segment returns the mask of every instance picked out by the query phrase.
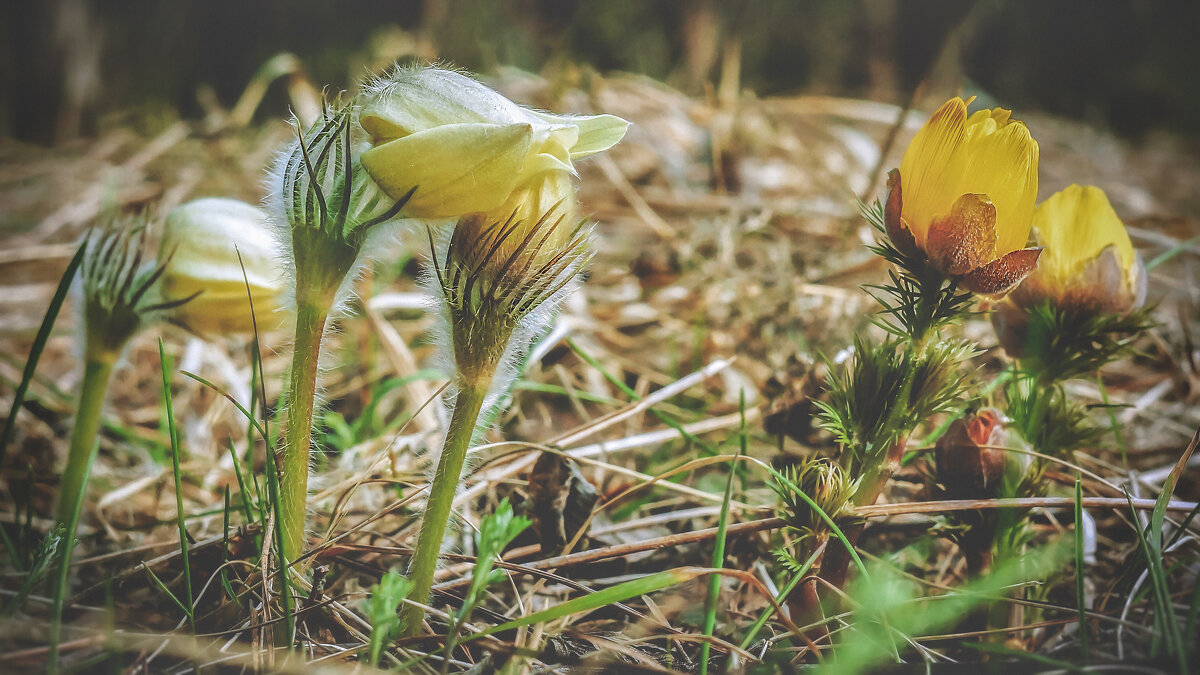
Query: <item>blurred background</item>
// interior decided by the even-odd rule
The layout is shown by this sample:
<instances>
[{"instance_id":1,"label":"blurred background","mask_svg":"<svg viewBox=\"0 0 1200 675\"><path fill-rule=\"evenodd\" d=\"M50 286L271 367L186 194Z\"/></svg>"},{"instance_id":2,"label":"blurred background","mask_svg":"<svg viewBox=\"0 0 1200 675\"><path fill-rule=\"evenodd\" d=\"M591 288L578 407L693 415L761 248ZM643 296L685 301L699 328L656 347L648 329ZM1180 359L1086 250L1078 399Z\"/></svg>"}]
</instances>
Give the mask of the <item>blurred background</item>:
<instances>
[{"instance_id":1,"label":"blurred background","mask_svg":"<svg viewBox=\"0 0 1200 675\"><path fill-rule=\"evenodd\" d=\"M1200 88L1197 84L1199 3L1170 0L976 0L695 0L583 2L578 0L183 0L46 0L0 4L4 57L0 63L0 136L45 146L96 135L109 125L202 118L215 105L232 106L257 70L282 51L297 55L307 80L341 90L400 59L440 59L482 73L513 67L554 77L580 71L643 73L692 95L706 96L720 80L722 66L740 70L740 86L761 96L820 94L858 97L905 105L917 84L934 76L955 77L1003 105L1069 117L1132 139L1160 130L1195 139L1200 128ZM289 101L285 86L270 87L256 115L278 117Z\"/></svg>"}]
</instances>

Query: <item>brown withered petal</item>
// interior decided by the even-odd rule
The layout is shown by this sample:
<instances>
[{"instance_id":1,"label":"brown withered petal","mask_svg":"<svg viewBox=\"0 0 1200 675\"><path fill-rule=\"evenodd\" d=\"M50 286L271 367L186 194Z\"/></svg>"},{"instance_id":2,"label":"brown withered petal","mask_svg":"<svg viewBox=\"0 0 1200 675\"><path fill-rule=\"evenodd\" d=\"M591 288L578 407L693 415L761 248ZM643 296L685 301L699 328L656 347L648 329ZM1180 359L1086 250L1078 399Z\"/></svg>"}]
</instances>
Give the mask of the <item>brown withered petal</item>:
<instances>
[{"instance_id":1,"label":"brown withered petal","mask_svg":"<svg viewBox=\"0 0 1200 675\"><path fill-rule=\"evenodd\" d=\"M902 253L909 255L915 254L918 249L914 236L907 224L902 217L902 208L903 200L902 196L901 177L898 169L892 169L888 175L888 194L884 211L884 222L889 237L893 245Z\"/></svg>"},{"instance_id":2,"label":"brown withered petal","mask_svg":"<svg viewBox=\"0 0 1200 675\"><path fill-rule=\"evenodd\" d=\"M993 260L995 256L997 239L996 228L996 208L984 194L963 194L956 200L949 214L934 221L929 228L925 248L932 263L948 275L955 276L965 275Z\"/></svg>"},{"instance_id":3,"label":"brown withered petal","mask_svg":"<svg viewBox=\"0 0 1200 675\"><path fill-rule=\"evenodd\" d=\"M961 279L962 286L978 294L992 296L1003 296L1015 288L1037 267L1037 263L1042 251L1041 247L1017 250L972 271Z\"/></svg>"}]
</instances>

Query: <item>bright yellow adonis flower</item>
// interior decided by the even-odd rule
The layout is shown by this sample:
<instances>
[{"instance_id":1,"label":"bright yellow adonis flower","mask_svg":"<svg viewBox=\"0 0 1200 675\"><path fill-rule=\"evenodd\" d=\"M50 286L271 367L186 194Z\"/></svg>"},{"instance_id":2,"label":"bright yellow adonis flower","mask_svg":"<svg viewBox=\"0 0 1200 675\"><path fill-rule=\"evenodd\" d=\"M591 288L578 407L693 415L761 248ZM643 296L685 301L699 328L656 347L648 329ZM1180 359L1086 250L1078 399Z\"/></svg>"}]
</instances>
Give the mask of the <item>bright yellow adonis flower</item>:
<instances>
[{"instance_id":1,"label":"bright yellow adonis flower","mask_svg":"<svg viewBox=\"0 0 1200 675\"><path fill-rule=\"evenodd\" d=\"M998 108L967 115L968 101L956 97L946 102L919 131L906 150L900 168L889 173L889 193L885 209L885 224L893 244L904 253L924 252L933 266L975 293L1000 297L1017 286L1037 265L1040 249L1026 247L1037 193L1039 149L1023 123L1011 119L1010 111Z\"/></svg>"},{"instance_id":2,"label":"bright yellow adonis flower","mask_svg":"<svg viewBox=\"0 0 1200 675\"><path fill-rule=\"evenodd\" d=\"M555 115L523 108L470 77L444 69L423 67L400 70L369 89L360 116L360 126L370 134L373 147L362 154L362 164L381 189L397 200L416 186L417 190L403 209L405 217L423 219L455 218L469 213L498 212L507 202L510 209L500 220L513 214L512 194L522 188L540 194L548 172L560 176L551 181L559 187L574 174L573 162L614 146L624 135L629 123L612 115L580 116Z\"/></svg>"},{"instance_id":3,"label":"bright yellow adonis flower","mask_svg":"<svg viewBox=\"0 0 1200 675\"><path fill-rule=\"evenodd\" d=\"M1033 219L1034 237L1045 248L1038 269L1013 292L1011 300L1024 308L1049 298L1057 307L1087 309L1110 313L1123 313L1139 307L1144 301L1146 290L1145 269L1133 246L1125 227L1102 190L1092 186L1072 185L1047 199L1036 210Z\"/></svg>"},{"instance_id":4,"label":"bright yellow adonis flower","mask_svg":"<svg viewBox=\"0 0 1200 675\"><path fill-rule=\"evenodd\" d=\"M267 226L266 213L251 204L227 198L203 198L181 205L168 214L160 247L159 260L164 262L159 285L161 295L169 298L195 296L191 301L170 310L169 319L201 335L247 333L253 330L255 315L260 328L273 327L270 318L280 305L284 279L277 258L278 244ZM254 317L247 294L247 282L254 301Z\"/></svg>"}]
</instances>

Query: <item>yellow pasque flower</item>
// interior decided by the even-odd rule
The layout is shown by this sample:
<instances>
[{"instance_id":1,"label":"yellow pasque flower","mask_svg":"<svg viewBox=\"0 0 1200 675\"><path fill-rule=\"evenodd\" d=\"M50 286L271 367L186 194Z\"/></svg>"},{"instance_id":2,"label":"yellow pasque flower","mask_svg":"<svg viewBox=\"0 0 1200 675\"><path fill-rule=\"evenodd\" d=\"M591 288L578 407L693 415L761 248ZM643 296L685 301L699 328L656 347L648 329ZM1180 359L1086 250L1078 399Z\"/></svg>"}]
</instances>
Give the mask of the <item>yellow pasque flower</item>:
<instances>
[{"instance_id":1,"label":"yellow pasque flower","mask_svg":"<svg viewBox=\"0 0 1200 675\"><path fill-rule=\"evenodd\" d=\"M1110 313L1125 313L1142 305L1146 292L1146 272L1122 222L1101 189L1091 186L1072 185L1047 199L1036 209L1033 219L1035 238L1044 249L1039 268L1014 291L1011 298L1018 306L1027 307L1049 298L1059 307L1084 308Z\"/></svg>"},{"instance_id":2,"label":"yellow pasque flower","mask_svg":"<svg viewBox=\"0 0 1200 675\"><path fill-rule=\"evenodd\" d=\"M574 174L573 161L612 148L624 135L629 123L613 115L569 116L538 112L519 106L474 79L453 71L428 67L401 69L369 90L360 115L360 126L370 134L373 147L362 155L362 164L381 189L397 200L417 186L417 190L404 208L405 217L427 219L455 218L469 213L492 212L509 205L513 192L526 187L526 194L540 194L542 188L536 185L548 172L559 187Z\"/></svg>"},{"instance_id":3,"label":"yellow pasque flower","mask_svg":"<svg viewBox=\"0 0 1200 675\"><path fill-rule=\"evenodd\" d=\"M170 320L202 335L251 332L254 326L247 291L247 282L254 301L253 308L261 326L280 307L283 277L277 258L278 244L268 227L265 212L250 204L227 198L203 198L181 205L168 214L158 256L164 263L159 283L160 295L170 298L195 296L191 301L170 311Z\"/></svg>"},{"instance_id":4,"label":"yellow pasque flower","mask_svg":"<svg viewBox=\"0 0 1200 675\"><path fill-rule=\"evenodd\" d=\"M885 224L893 244L904 253L923 252L936 269L957 280L967 289L985 295L1003 295L1020 283L1037 265L1040 249L1026 247L1037 193L1039 148L1023 123L1011 119L1010 111L998 108L967 115L968 101L956 97L946 102L919 131L906 150L900 168L889 173L889 194L885 209Z\"/></svg>"}]
</instances>

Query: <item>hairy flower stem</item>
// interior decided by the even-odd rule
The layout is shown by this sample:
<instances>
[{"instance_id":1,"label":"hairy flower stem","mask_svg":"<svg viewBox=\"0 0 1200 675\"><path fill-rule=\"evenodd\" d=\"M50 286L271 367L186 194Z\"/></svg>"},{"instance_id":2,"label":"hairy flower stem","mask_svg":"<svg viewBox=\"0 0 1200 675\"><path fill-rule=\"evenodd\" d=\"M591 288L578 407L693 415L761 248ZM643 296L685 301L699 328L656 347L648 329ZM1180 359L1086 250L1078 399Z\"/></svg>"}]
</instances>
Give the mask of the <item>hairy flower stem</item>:
<instances>
[{"instance_id":1,"label":"hairy flower stem","mask_svg":"<svg viewBox=\"0 0 1200 675\"><path fill-rule=\"evenodd\" d=\"M82 500L93 455L95 451L102 409L116 357L93 357L86 361L77 413L70 442L67 461L61 481L57 517L57 523L67 524ZM73 537L74 532L68 532L68 538Z\"/></svg>"},{"instance_id":2,"label":"hairy flower stem","mask_svg":"<svg viewBox=\"0 0 1200 675\"><path fill-rule=\"evenodd\" d=\"M422 605L428 603L441 548L455 495L478 418L492 379L492 372L478 373L469 381L461 383L455 402L453 413L431 487L408 577L414 588L407 598ZM425 614L423 607L406 603L402 612L403 625L407 636L420 635Z\"/></svg>"},{"instance_id":3,"label":"hairy flower stem","mask_svg":"<svg viewBox=\"0 0 1200 675\"><path fill-rule=\"evenodd\" d=\"M283 557L290 562L296 560L303 552L312 425L320 349L325 327L328 319L330 303L323 303L311 297L303 297L298 287L296 326L292 365L289 375L285 440L280 481L281 532L283 536Z\"/></svg>"},{"instance_id":4,"label":"hairy flower stem","mask_svg":"<svg viewBox=\"0 0 1200 675\"><path fill-rule=\"evenodd\" d=\"M95 452L102 408L116 358L116 354L87 357L77 414L71 437L67 462L60 485L57 522L62 528L62 553L54 580L48 672L58 672L58 646L61 634L61 624L69 577L70 565L80 513L87 482Z\"/></svg>"}]
</instances>

